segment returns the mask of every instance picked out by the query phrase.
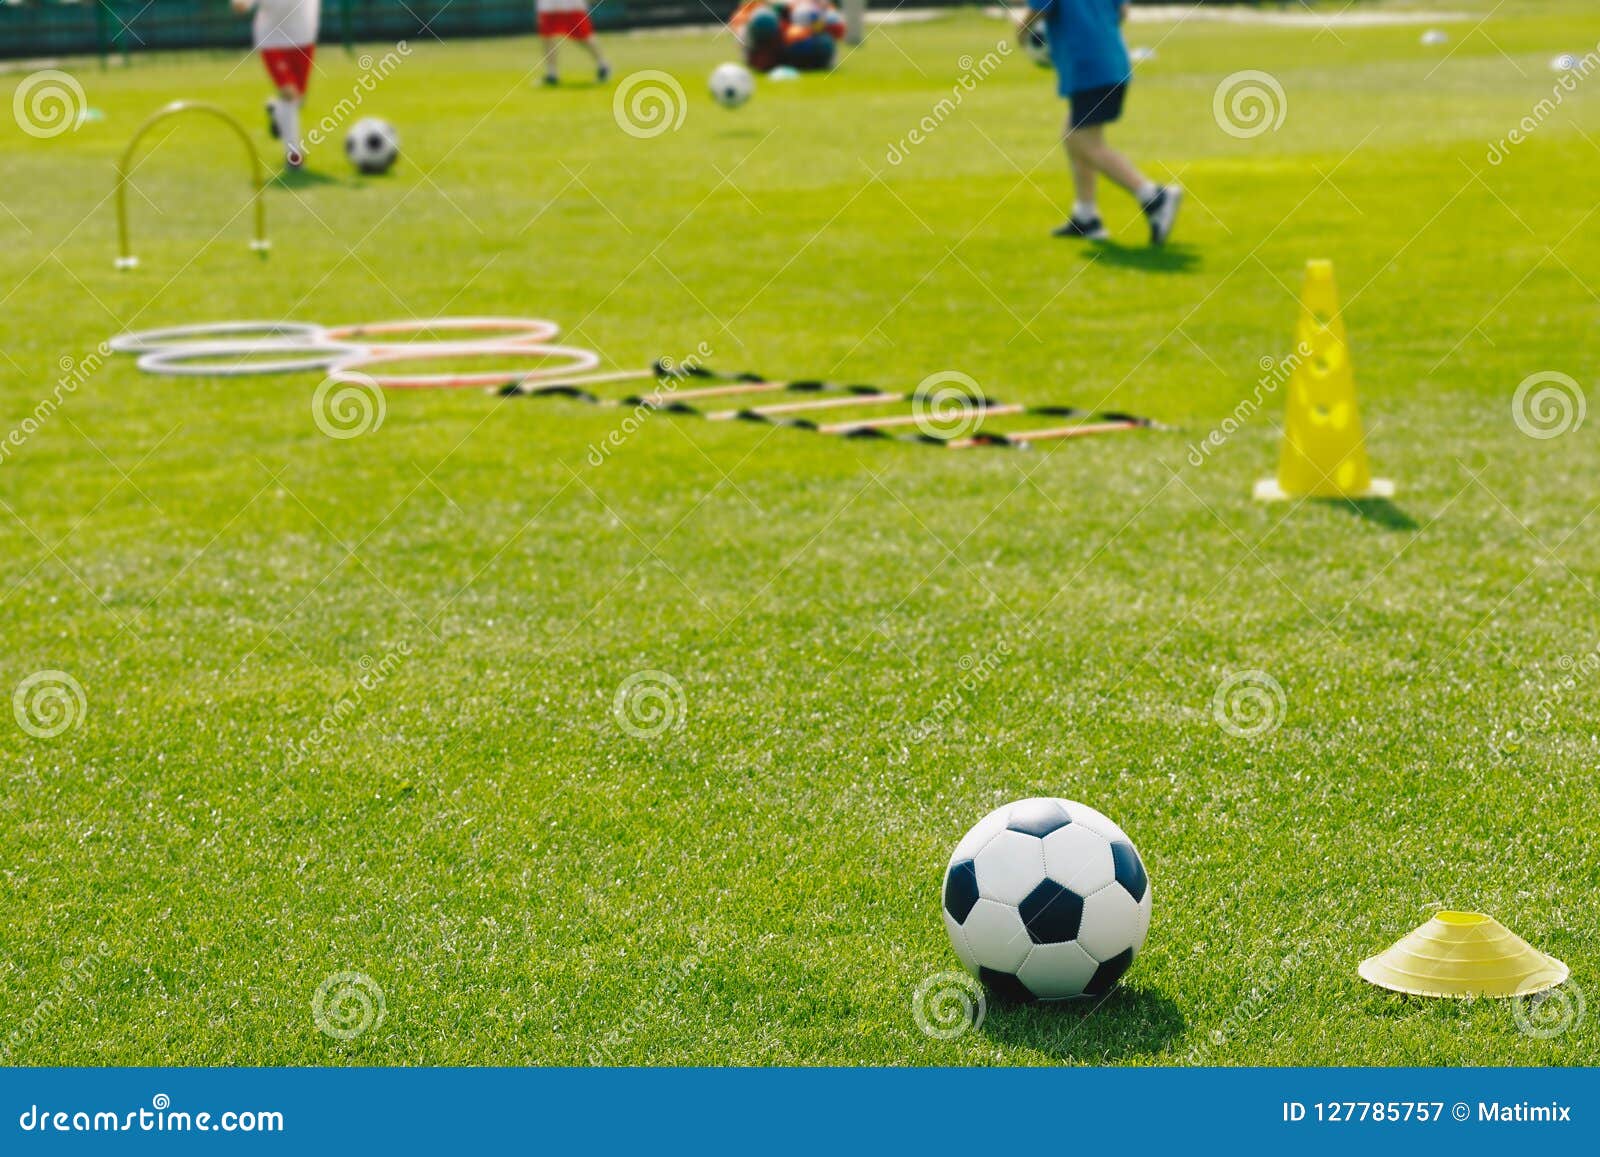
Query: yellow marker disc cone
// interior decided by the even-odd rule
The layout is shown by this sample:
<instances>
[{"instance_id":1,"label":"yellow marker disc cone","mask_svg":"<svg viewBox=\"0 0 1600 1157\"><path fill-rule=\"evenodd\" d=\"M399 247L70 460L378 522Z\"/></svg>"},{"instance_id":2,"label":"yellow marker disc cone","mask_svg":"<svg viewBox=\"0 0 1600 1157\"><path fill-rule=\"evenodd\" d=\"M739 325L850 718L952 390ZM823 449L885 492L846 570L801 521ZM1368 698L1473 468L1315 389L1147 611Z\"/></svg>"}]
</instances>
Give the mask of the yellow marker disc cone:
<instances>
[{"instance_id":1,"label":"yellow marker disc cone","mask_svg":"<svg viewBox=\"0 0 1600 1157\"><path fill-rule=\"evenodd\" d=\"M1380 987L1413 995L1439 997L1506 997L1534 994L1562 984L1570 973L1566 965L1532 947L1491 917L1475 912L1442 911L1381 953L1360 962L1360 977Z\"/></svg>"}]
</instances>

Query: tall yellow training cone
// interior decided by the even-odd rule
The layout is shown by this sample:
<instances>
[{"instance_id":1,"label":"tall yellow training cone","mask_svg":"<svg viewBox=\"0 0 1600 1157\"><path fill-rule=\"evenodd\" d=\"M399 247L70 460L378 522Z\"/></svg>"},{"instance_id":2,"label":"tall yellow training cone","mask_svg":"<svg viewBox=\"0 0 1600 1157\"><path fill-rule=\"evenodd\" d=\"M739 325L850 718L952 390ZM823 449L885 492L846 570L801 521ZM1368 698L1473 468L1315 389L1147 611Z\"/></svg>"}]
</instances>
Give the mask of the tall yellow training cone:
<instances>
[{"instance_id":1,"label":"tall yellow training cone","mask_svg":"<svg viewBox=\"0 0 1600 1157\"><path fill-rule=\"evenodd\" d=\"M1538 993L1562 984L1570 973L1565 964L1537 950L1489 916L1474 912L1442 911L1382 953L1360 962L1360 977L1380 987L1413 995L1439 997L1508 997Z\"/></svg>"},{"instance_id":2,"label":"tall yellow training cone","mask_svg":"<svg viewBox=\"0 0 1600 1157\"><path fill-rule=\"evenodd\" d=\"M1331 261L1315 260L1308 262L1296 332L1295 360L1287 386L1284 438L1276 477L1258 481L1254 491L1256 499L1270 501L1299 497L1355 499L1389 497L1395 492L1392 481L1371 478L1356 396L1353 374Z\"/></svg>"}]
</instances>

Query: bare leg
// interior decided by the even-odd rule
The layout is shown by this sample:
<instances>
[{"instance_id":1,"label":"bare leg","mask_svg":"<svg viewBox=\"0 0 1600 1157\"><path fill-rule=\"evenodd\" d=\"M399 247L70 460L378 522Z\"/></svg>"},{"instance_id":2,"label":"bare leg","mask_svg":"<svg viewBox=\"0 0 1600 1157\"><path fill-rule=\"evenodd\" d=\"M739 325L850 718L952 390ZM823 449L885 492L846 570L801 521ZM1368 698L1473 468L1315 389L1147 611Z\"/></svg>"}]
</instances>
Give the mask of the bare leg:
<instances>
[{"instance_id":1,"label":"bare leg","mask_svg":"<svg viewBox=\"0 0 1600 1157\"><path fill-rule=\"evenodd\" d=\"M557 37L543 37L542 42L544 50L544 67L547 80L554 80L558 74L558 50L561 38Z\"/></svg>"},{"instance_id":2,"label":"bare leg","mask_svg":"<svg viewBox=\"0 0 1600 1157\"><path fill-rule=\"evenodd\" d=\"M1085 188L1091 192L1094 173L1103 174L1135 198L1150 225L1152 245L1163 245L1171 234L1183 195L1182 189L1177 185L1159 186L1147 180L1132 162L1105 141L1103 126L1096 125L1073 129L1069 126L1066 136L1066 145L1081 201ZM1075 235L1064 231L1061 235Z\"/></svg>"},{"instance_id":3,"label":"bare leg","mask_svg":"<svg viewBox=\"0 0 1600 1157\"><path fill-rule=\"evenodd\" d=\"M607 63L596 38L592 37L576 41L591 57L597 66L603 68L607 67Z\"/></svg>"},{"instance_id":4,"label":"bare leg","mask_svg":"<svg viewBox=\"0 0 1600 1157\"><path fill-rule=\"evenodd\" d=\"M1129 159L1106 142L1102 125L1067 130L1066 146L1073 165L1075 184L1079 182L1078 170L1081 166L1104 175L1116 184L1137 197L1142 189L1148 189L1150 184Z\"/></svg>"},{"instance_id":5,"label":"bare leg","mask_svg":"<svg viewBox=\"0 0 1600 1157\"><path fill-rule=\"evenodd\" d=\"M1079 134L1070 129L1070 120L1068 126L1064 131L1064 138L1074 185L1076 204L1080 206L1091 206L1096 203L1097 171L1078 145L1081 139Z\"/></svg>"}]
</instances>

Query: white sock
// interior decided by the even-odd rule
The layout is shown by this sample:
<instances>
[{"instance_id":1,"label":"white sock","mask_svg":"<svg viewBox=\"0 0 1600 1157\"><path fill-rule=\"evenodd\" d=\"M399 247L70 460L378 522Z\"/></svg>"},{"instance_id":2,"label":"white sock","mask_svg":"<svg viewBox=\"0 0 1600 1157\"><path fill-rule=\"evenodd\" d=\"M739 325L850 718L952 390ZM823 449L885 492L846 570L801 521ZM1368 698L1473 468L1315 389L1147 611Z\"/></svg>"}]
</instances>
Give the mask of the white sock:
<instances>
[{"instance_id":1,"label":"white sock","mask_svg":"<svg viewBox=\"0 0 1600 1157\"><path fill-rule=\"evenodd\" d=\"M1096 204L1092 202L1075 201L1072 210L1073 219L1083 222L1092 221L1099 216Z\"/></svg>"},{"instance_id":2,"label":"white sock","mask_svg":"<svg viewBox=\"0 0 1600 1157\"><path fill-rule=\"evenodd\" d=\"M1153 182L1146 180L1136 191L1135 196L1141 205L1148 204L1160 191L1160 186Z\"/></svg>"},{"instance_id":3,"label":"white sock","mask_svg":"<svg viewBox=\"0 0 1600 1157\"><path fill-rule=\"evenodd\" d=\"M293 164L304 158L300 136L300 106L298 101L280 99L277 108L277 121L285 150L285 155Z\"/></svg>"}]
</instances>

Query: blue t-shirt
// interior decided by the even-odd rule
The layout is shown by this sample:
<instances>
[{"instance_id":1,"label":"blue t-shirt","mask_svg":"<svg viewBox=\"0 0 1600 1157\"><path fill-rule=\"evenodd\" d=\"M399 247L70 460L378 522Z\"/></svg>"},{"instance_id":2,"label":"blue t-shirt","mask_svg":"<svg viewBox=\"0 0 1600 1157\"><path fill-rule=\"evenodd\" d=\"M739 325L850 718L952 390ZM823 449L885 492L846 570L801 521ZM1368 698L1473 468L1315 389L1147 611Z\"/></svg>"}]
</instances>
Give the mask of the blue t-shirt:
<instances>
[{"instance_id":1,"label":"blue t-shirt","mask_svg":"<svg viewBox=\"0 0 1600 1157\"><path fill-rule=\"evenodd\" d=\"M1120 13L1125 0L1028 0L1030 8L1042 11L1052 59L1059 78L1059 91L1064 96L1086 89L1125 83L1131 78L1131 65L1120 27Z\"/></svg>"}]
</instances>

